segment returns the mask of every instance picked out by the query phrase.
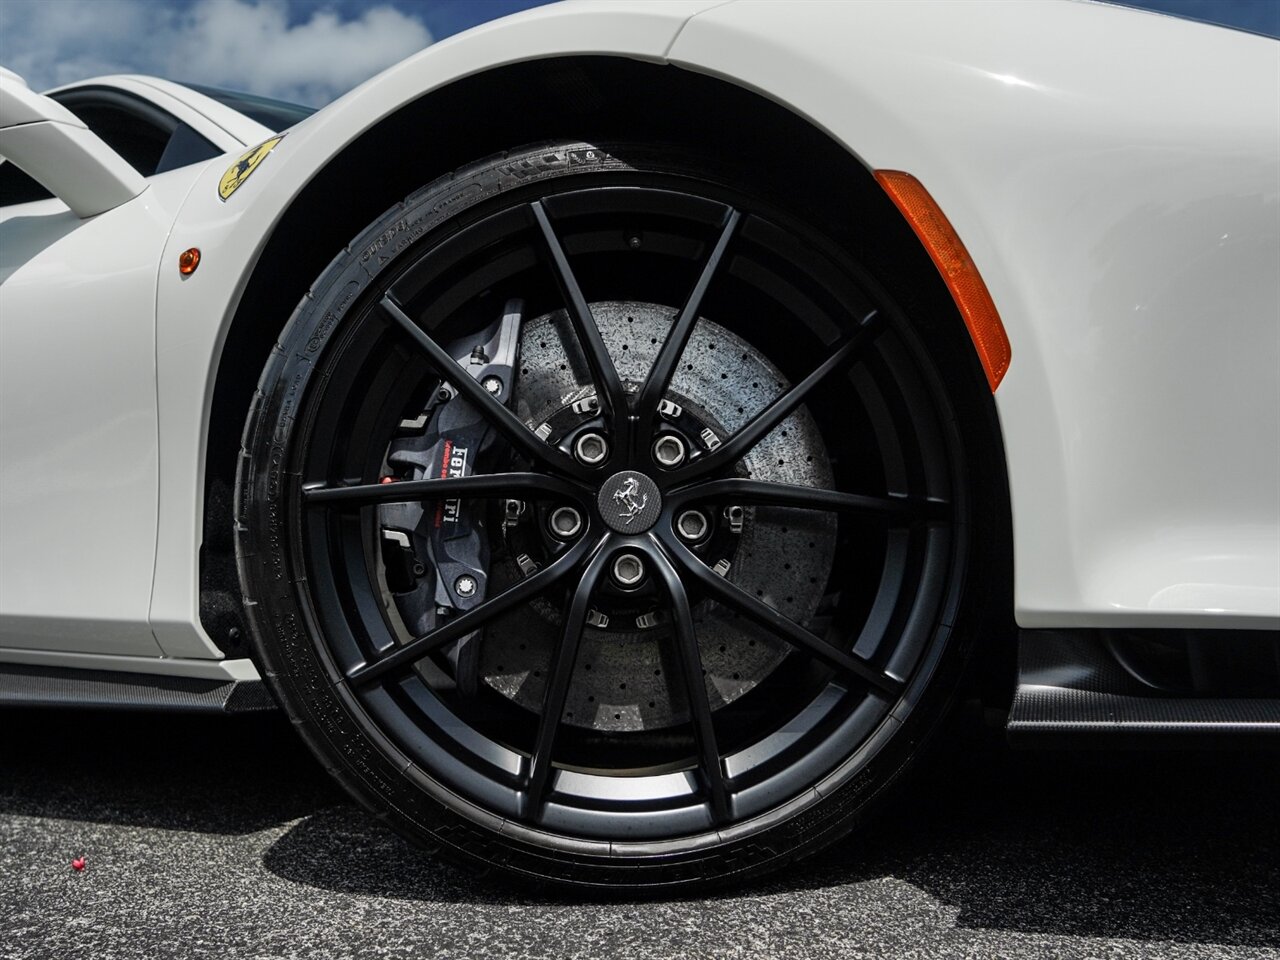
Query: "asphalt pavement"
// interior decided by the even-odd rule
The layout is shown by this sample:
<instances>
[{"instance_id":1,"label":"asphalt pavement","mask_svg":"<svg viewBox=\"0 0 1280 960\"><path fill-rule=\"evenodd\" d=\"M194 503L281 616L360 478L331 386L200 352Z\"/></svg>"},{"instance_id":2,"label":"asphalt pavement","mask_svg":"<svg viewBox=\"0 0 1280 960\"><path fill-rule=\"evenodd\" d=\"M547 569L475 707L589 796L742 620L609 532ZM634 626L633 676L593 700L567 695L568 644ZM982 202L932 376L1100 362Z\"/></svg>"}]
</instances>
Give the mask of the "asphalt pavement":
<instances>
[{"instance_id":1,"label":"asphalt pavement","mask_svg":"<svg viewBox=\"0 0 1280 960\"><path fill-rule=\"evenodd\" d=\"M828 958L899 957L1101 958L1280 957L1280 755L1251 753L1010 754L998 735L965 725L944 740L930 769L865 833L772 879L732 893L654 902L584 902L535 894L471 877L425 857L351 804L324 776L280 716L198 717L0 710L0 957L5 958L454 958ZM69 865L83 855L83 873Z\"/></svg>"}]
</instances>

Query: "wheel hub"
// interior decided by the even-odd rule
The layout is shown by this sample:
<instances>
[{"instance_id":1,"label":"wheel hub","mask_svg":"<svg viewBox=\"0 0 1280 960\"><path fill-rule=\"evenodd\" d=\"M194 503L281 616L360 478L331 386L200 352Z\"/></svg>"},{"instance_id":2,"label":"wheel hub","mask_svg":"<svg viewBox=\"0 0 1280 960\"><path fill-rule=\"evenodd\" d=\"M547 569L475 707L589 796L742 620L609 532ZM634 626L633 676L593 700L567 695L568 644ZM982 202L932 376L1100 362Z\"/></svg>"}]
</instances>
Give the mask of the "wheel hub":
<instances>
[{"instance_id":1,"label":"wheel hub","mask_svg":"<svg viewBox=\"0 0 1280 960\"><path fill-rule=\"evenodd\" d=\"M650 529L660 516L662 504L660 491L652 479L637 471L624 470L615 474L603 483L598 494L597 505L602 518L608 527L618 533L627 534L640 534Z\"/></svg>"}]
</instances>

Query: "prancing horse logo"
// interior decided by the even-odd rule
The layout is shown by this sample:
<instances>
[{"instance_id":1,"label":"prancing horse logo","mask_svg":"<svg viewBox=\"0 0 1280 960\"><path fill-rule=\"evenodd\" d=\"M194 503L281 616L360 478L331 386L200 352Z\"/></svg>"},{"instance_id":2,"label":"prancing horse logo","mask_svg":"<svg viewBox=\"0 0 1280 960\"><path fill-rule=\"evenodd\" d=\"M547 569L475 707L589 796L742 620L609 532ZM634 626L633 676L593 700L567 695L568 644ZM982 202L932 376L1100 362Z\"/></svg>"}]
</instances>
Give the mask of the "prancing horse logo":
<instances>
[{"instance_id":1,"label":"prancing horse logo","mask_svg":"<svg viewBox=\"0 0 1280 960\"><path fill-rule=\"evenodd\" d=\"M621 504L622 508L619 512L618 516L623 519L625 524L630 524L645 507L648 500L647 494L641 494L637 497L639 490L639 481L633 477L628 477L623 482L622 486L612 494L612 498L615 503Z\"/></svg>"}]
</instances>

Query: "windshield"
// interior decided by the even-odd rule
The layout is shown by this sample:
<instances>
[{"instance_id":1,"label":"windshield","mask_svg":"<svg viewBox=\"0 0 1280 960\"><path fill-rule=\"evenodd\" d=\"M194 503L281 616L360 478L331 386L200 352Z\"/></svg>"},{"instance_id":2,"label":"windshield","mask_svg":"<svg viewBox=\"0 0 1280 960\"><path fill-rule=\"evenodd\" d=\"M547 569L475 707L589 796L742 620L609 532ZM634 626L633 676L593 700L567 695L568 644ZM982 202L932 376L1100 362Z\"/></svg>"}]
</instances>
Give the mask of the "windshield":
<instances>
[{"instance_id":1,"label":"windshield","mask_svg":"<svg viewBox=\"0 0 1280 960\"><path fill-rule=\"evenodd\" d=\"M275 132L281 132L316 112L312 108L251 94L192 84L184 84L190 89L209 97L263 125Z\"/></svg>"}]
</instances>

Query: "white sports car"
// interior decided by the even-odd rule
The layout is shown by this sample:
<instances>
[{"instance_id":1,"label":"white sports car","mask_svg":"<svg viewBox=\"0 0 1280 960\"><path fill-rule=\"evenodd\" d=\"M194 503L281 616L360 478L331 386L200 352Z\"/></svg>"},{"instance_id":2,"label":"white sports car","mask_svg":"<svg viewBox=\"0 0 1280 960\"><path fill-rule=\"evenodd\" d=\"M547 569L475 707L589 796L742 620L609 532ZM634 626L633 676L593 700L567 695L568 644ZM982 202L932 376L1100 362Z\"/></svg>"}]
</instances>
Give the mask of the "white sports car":
<instances>
[{"instance_id":1,"label":"white sports car","mask_svg":"<svg viewBox=\"0 0 1280 960\"><path fill-rule=\"evenodd\" d=\"M1280 44L1268 38L1093 2L618 2L547 6L438 43L318 111L143 77L107 77L36 95L12 72L0 77L0 671L0 698L9 703L232 710L280 705L333 776L396 830L453 859L568 884L652 889L758 875L841 838L903 777L958 696L1007 710L1010 739L1030 743L1280 734Z\"/></svg>"}]
</instances>

